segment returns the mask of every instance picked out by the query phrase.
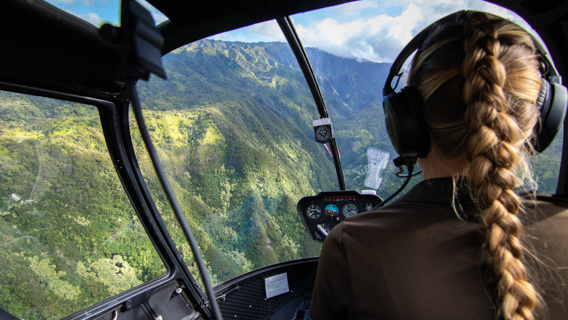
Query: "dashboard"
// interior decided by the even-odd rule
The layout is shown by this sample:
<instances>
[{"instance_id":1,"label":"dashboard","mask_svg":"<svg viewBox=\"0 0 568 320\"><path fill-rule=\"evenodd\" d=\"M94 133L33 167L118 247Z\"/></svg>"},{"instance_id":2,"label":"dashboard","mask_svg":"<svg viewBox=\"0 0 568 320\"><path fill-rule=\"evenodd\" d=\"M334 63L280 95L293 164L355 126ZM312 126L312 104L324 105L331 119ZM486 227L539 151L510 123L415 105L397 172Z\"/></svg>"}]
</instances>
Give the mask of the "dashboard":
<instances>
[{"instance_id":1,"label":"dashboard","mask_svg":"<svg viewBox=\"0 0 568 320\"><path fill-rule=\"evenodd\" d=\"M373 194L361 194L356 191L333 191L329 192L322 192L315 196L310 196L300 199L297 205L297 210L299 215L306 230L312 239L318 242L322 242L327 236L330 230L345 219L363 212L370 211L382 201L381 198Z\"/></svg>"}]
</instances>

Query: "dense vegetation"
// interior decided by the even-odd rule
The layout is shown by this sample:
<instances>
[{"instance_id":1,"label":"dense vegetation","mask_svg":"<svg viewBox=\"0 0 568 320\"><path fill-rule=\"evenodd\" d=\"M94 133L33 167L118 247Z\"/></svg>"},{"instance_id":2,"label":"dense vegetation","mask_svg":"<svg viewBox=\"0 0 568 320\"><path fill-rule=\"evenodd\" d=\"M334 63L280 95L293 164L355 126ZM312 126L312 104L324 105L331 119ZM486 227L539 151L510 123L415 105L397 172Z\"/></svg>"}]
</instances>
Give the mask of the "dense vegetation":
<instances>
[{"instance_id":1,"label":"dense vegetation","mask_svg":"<svg viewBox=\"0 0 568 320\"><path fill-rule=\"evenodd\" d=\"M98 112L93 107L28 96L3 93L0 98L0 240L0 307L24 319L53 319L65 316L162 274L165 270L136 216L122 188L108 154L100 126Z\"/></svg>"},{"instance_id":2,"label":"dense vegetation","mask_svg":"<svg viewBox=\"0 0 568 320\"><path fill-rule=\"evenodd\" d=\"M169 81L155 80L138 84L146 122L179 201L198 241L209 270L216 284L256 268L283 261L319 255L319 247L304 232L296 212L296 203L301 197L338 188L332 160L323 145L314 142L312 121L320 117L288 44L278 43L234 43L205 40L178 49L163 58ZM144 231L121 186L107 151L97 111L93 107L41 98L0 92L0 280L0 307L23 319L58 319L161 275L166 270ZM348 189L363 190L367 164L366 148L372 146L394 154L382 122L381 90L390 65L339 58L309 47L308 52L330 112L342 158ZM140 138L135 122L131 120L132 134L139 164L155 202L172 237L192 273L198 278L192 255L159 184ZM561 147L558 141L532 165L542 191L553 192L556 183ZM402 181L394 176L395 168L390 164L378 193L384 197L396 190Z\"/></svg>"}]
</instances>

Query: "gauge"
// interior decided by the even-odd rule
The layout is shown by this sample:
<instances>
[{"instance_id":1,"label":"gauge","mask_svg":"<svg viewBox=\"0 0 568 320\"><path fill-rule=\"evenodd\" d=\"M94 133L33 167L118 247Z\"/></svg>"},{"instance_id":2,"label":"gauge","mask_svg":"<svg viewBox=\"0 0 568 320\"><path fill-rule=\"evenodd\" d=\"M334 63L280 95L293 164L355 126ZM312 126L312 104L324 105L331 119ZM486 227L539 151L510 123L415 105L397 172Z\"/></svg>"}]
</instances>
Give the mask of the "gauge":
<instances>
[{"instance_id":1,"label":"gauge","mask_svg":"<svg viewBox=\"0 0 568 320\"><path fill-rule=\"evenodd\" d=\"M312 204L307 208L306 212L307 216L312 219L316 219L320 217L321 214L321 210L319 206L314 204Z\"/></svg>"},{"instance_id":2,"label":"gauge","mask_svg":"<svg viewBox=\"0 0 568 320\"><path fill-rule=\"evenodd\" d=\"M324 126L320 126L315 129L316 139L318 142L323 143L327 142L331 139L332 135L331 127L327 125L322 125Z\"/></svg>"},{"instance_id":3,"label":"gauge","mask_svg":"<svg viewBox=\"0 0 568 320\"><path fill-rule=\"evenodd\" d=\"M349 217L356 215L358 213L358 209L356 205L353 203L348 203L342 208L342 212L343 214L346 218Z\"/></svg>"},{"instance_id":4,"label":"gauge","mask_svg":"<svg viewBox=\"0 0 568 320\"><path fill-rule=\"evenodd\" d=\"M325 212L326 216L333 217L335 217L339 215L339 211L338 207L334 204L330 204L325 207Z\"/></svg>"}]
</instances>

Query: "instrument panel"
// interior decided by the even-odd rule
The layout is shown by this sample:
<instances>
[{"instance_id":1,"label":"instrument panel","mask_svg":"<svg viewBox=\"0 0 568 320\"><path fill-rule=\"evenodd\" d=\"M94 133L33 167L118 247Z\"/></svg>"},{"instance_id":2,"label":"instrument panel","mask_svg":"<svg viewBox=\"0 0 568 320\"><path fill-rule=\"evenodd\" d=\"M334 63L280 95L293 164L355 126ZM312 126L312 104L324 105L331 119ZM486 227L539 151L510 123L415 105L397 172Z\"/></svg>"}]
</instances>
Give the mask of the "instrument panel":
<instances>
[{"instance_id":1,"label":"instrument panel","mask_svg":"<svg viewBox=\"0 0 568 320\"><path fill-rule=\"evenodd\" d=\"M347 218L358 214L362 212L370 211L382 201L380 197L372 194L360 194L356 191L332 191L330 192L322 192L315 196L304 197L297 203L297 210L299 215L306 230L312 239L318 242L322 242L332 228Z\"/></svg>"}]
</instances>

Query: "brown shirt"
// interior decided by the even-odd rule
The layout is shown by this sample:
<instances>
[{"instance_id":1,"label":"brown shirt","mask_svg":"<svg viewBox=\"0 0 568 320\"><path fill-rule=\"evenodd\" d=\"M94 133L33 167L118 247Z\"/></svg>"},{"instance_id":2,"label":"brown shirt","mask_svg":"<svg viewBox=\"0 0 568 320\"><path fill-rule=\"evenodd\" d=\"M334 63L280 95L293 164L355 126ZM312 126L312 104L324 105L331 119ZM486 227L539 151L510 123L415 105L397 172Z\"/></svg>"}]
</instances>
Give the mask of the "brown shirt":
<instances>
[{"instance_id":1,"label":"brown shirt","mask_svg":"<svg viewBox=\"0 0 568 320\"><path fill-rule=\"evenodd\" d=\"M496 285L481 255L482 239L480 225L473 218L461 220L457 217L473 217L471 201L461 196L456 200L456 208L463 207L465 211L452 209L451 178L424 180L402 197L388 206L352 217L335 227L324 242L318 266L310 313L313 319L496 319L495 292ZM525 232L528 245L542 262L531 269L538 277L551 319L568 319L568 291L564 284L568 279L568 202L548 197L526 204Z\"/></svg>"}]
</instances>

